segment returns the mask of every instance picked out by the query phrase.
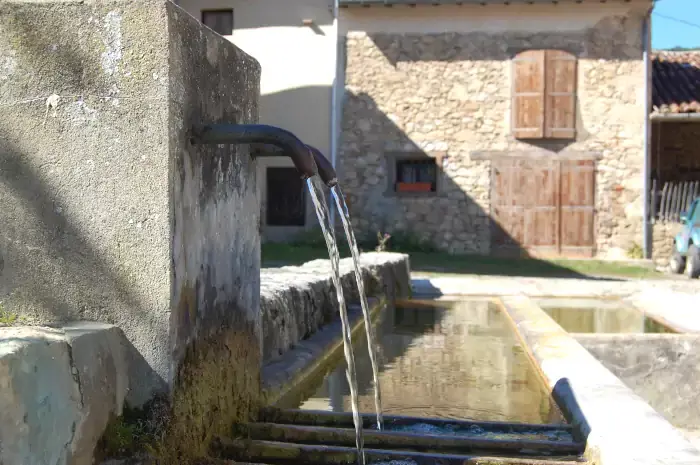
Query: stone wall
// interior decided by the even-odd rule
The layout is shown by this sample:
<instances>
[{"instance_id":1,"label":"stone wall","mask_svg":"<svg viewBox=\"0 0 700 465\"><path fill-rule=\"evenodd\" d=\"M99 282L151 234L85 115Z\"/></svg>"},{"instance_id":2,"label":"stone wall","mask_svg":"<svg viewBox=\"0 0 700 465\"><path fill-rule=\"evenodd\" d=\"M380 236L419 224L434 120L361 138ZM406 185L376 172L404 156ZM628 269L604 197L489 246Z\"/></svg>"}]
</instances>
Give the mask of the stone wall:
<instances>
[{"instance_id":1,"label":"stone wall","mask_svg":"<svg viewBox=\"0 0 700 465\"><path fill-rule=\"evenodd\" d=\"M278 268L263 269L261 273L261 307L263 336L263 350L265 362L278 357L293 348L298 342L307 338L325 324L338 318L338 309L337 296L332 284L329 260L316 260L298 267L294 266ZM394 298L407 298L410 294L410 273L408 256L394 253L362 253L361 258L363 277L368 296ZM347 257L341 261L341 281L346 302L359 302L359 298L352 261Z\"/></svg>"},{"instance_id":2,"label":"stone wall","mask_svg":"<svg viewBox=\"0 0 700 465\"><path fill-rule=\"evenodd\" d=\"M664 223L659 222L652 224L652 259L657 263L661 265L667 265L674 249L674 237L680 232L682 225L678 223Z\"/></svg>"},{"instance_id":3,"label":"stone wall","mask_svg":"<svg viewBox=\"0 0 700 465\"><path fill-rule=\"evenodd\" d=\"M596 186L596 245L600 255L620 254L633 243L641 243L641 189L644 69L641 50L641 14L625 16L607 16L592 27L566 32L552 30L533 33L502 32L382 33L349 32L346 38L346 84L338 169L345 192L349 195L356 226L363 233L375 235L377 230L409 230L434 242L437 246L451 252L489 253L490 247L490 152L515 156L524 152L537 152L549 157L587 153L598 155ZM577 139L571 143L546 143L535 145L515 140L510 133L511 59L517 51L541 48L565 49L578 56ZM418 152L438 159L440 167L438 194L427 197L393 194L389 176L392 152ZM472 159L474 152L486 153L486 159Z\"/></svg>"}]
</instances>

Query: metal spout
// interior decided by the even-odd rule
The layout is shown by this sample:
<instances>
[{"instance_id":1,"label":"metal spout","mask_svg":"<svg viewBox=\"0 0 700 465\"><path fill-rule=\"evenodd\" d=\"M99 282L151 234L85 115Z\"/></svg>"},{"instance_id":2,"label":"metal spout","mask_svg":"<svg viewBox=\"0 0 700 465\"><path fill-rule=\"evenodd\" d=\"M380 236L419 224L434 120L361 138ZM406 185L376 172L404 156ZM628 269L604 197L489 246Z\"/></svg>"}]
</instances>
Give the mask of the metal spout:
<instances>
[{"instance_id":1,"label":"metal spout","mask_svg":"<svg viewBox=\"0 0 700 465\"><path fill-rule=\"evenodd\" d=\"M307 145L314 157L319 176L323 182L325 184L330 188L334 187L338 182L336 171L328 160L319 150L312 146Z\"/></svg>"},{"instance_id":2,"label":"metal spout","mask_svg":"<svg viewBox=\"0 0 700 465\"><path fill-rule=\"evenodd\" d=\"M317 173L315 158L310 148L289 131L273 126L258 124L228 124L224 123L199 126L192 129L191 144L269 144L281 148L284 152L279 154L289 156L297 169L304 179L311 177Z\"/></svg>"}]
</instances>

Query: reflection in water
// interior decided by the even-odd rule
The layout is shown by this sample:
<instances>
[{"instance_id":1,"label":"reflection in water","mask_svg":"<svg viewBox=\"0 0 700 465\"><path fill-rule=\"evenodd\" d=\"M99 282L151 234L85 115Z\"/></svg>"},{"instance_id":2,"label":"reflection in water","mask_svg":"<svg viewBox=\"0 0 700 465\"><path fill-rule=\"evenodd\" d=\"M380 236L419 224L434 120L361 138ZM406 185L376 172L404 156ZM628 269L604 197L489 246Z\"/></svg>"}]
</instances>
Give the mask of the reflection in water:
<instances>
[{"instance_id":1,"label":"reflection in water","mask_svg":"<svg viewBox=\"0 0 700 465\"><path fill-rule=\"evenodd\" d=\"M378 358L381 371L379 380L382 390L382 401L385 414L443 418L541 423L561 423L565 422L531 364L498 306L489 300L472 300L468 301L428 303L415 302L393 309L386 309L380 317L377 326ZM325 378L319 390L300 406L305 409L328 410L337 412L349 411L349 389L344 377L345 366L341 363ZM361 339L355 345L360 411L368 413L373 412L372 371L365 340Z\"/></svg>"},{"instance_id":2,"label":"reflection in water","mask_svg":"<svg viewBox=\"0 0 700 465\"><path fill-rule=\"evenodd\" d=\"M640 311L622 302L614 300L588 299L570 299L548 298L538 300L536 303L565 330L572 333L669 333L673 331L656 321L647 317Z\"/></svg>"}]
</instances>

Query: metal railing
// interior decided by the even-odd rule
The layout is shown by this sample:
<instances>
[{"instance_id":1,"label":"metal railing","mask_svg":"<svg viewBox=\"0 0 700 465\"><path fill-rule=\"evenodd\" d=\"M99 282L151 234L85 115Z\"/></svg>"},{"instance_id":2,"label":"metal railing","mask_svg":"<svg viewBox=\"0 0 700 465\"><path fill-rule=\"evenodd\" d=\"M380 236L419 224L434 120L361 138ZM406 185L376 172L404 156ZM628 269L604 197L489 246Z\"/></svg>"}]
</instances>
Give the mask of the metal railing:
<instances>
[{"instance_id":1,"label":"metal railing","mask_svg":"<svg viewBox=\"0 0 700 465\"><path fill-rule=\"evenodd\" d=\"M652 222L668 223L673 222L680 222L680 217L682 213L686 211L693 199L700 195L700 181L669 181L662 184L655 179L652 179L651 188L651 205L650 212L652 216Z\"/></svg>"}]
</instances>

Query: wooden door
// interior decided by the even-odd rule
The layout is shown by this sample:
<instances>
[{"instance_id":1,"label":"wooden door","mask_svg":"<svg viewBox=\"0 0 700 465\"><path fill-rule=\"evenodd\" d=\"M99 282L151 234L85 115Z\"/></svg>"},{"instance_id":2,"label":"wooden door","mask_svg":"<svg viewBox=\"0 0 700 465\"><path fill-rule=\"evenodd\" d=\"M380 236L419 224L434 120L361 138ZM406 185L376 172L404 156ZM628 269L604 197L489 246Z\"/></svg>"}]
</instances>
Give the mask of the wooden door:
<instances>
[{"instance_id":1,"label":"wooden door","mask_svg":"<svg viewBox=\"0 0 700 465\"><path fill-rule=\"evenodd\" d=\"M496 255L528 255L544 257L563 256L580 257L593 255L594 247L593 222L594 200L594 166L592 161L581 161L504 158L492 161L491 205L493 218L492 227L492 253Z\"/></svg>"},{"instance_id":2,"label":"wooden door","mask_svg":"<svg viewBox=\"0 0 700 465\"><path fill-rule=\"evenodd\" d=\"M595 166L593 160L569 160L561 162L560 196L561 200L561 229L560 233L561 245L559 253L563 256L575 258L580 257L585 258L594 256L595 237L594 232Z\"/></svg>"}]
</instances>

